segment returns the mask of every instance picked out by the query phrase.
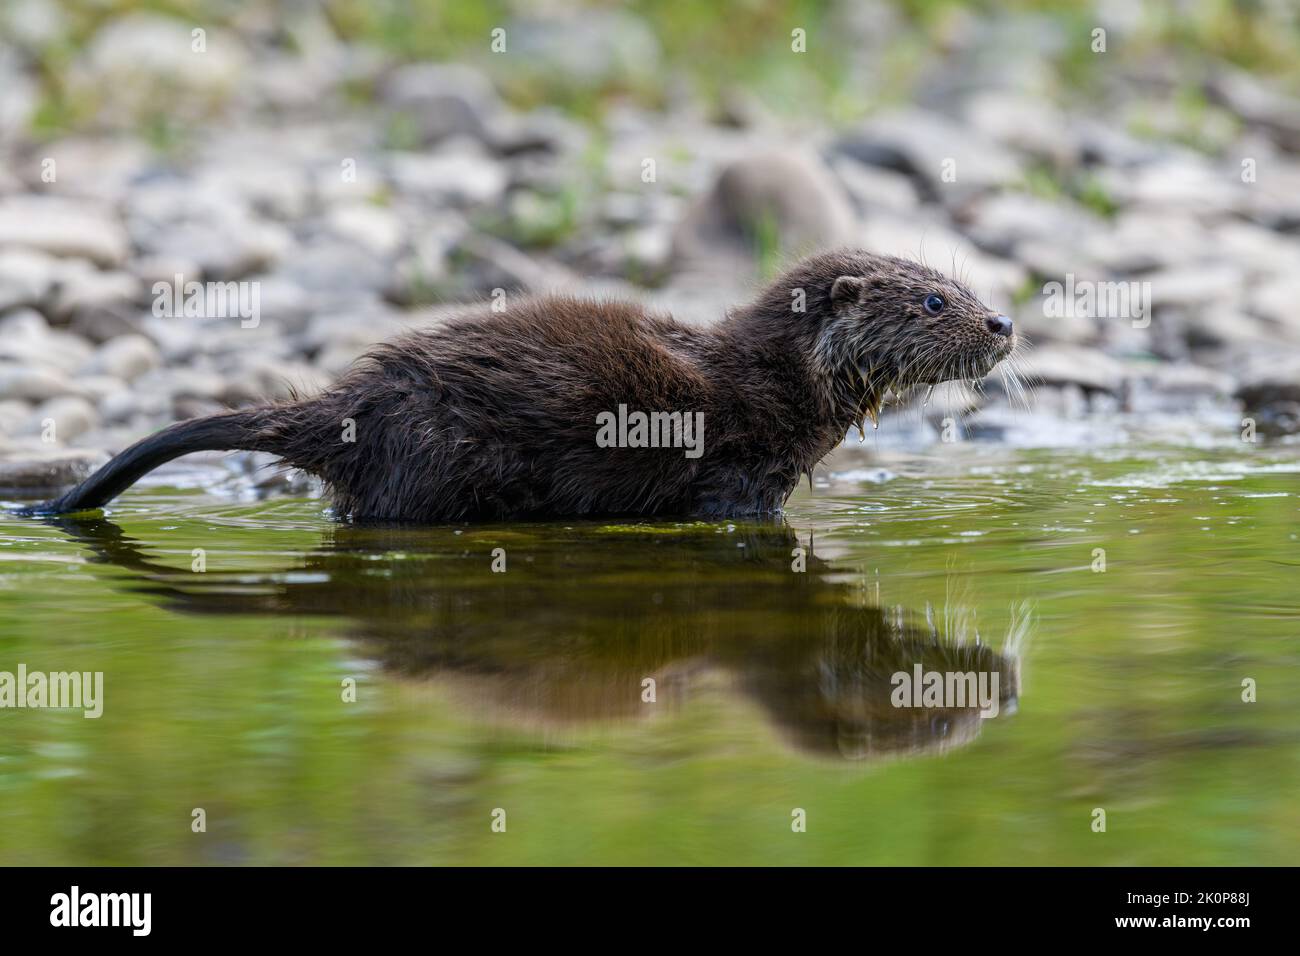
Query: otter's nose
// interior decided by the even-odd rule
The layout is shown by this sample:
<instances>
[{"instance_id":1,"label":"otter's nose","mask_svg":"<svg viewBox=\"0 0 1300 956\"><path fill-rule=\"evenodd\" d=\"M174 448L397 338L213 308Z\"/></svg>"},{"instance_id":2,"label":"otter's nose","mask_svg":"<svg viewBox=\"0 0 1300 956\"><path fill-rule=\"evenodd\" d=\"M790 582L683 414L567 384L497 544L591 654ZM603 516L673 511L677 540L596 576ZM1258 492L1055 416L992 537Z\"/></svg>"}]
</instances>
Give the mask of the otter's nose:
<instances>
[{"instance_id":1,"label":"otter's nose","mask_svg":"<svg viewBox=\"0 0 1300 956\"><path fill-rule=\"evenodd\" d=\"M986 324L989 330L994 333L1001 336L1007 337L1011 335L1013 331L1013 323L1007 316L999 314L998 315L990 316L986 319Z\"/></svg>"}]
</instances>

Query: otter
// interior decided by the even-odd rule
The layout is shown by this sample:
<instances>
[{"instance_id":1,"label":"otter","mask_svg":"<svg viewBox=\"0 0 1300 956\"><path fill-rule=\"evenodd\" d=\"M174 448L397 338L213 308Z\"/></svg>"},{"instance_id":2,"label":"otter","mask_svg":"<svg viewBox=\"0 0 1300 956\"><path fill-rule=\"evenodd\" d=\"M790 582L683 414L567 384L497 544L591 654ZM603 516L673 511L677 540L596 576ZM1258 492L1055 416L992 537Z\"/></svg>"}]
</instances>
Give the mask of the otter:
<instances>
[{"instance_id":1,"label":"otter","mask_svg":"<svg viewBox=\"0 0 1300 956\"><path fill-rule=\"evenodd\" d=\"M796 485L856 426L876 417L889 390L983 376L1016 348L1011 320L986 306L964 285L917 262L853 250L817 255L799 262L766 287L755 300L707 327L689 326L631 303L552 296L520 301L499 312L483 305L430 329L409 332L371 349L323 393L176 423L126 449L68 493L34 511L67 514L100 507L152 469L183 454L203 450L265 451L323 481L338 516L362 520L426 523L591 516L693 516L711 518L779 514ZM699 448L682 447L688 422L700 423L690 438ZM661 441L646 441L647 418Z\"/></svg>"},{"instance_id":2,"label":"otter","mask_svg":"<svg viewBox=\"0 0 1300 956\"><path fill-rule=\"evenodd\" d=\"M655 678L659 705L684 705L706 687L756 703L786 744L809 756L858 761L938 753L972 742L987 726L976 701L910 706L899 700L897 675L925 671L997 675L997 717L1016 712L1021 692L1020 651L1033 629L1029 606L1014 609L1001 645L969 633L960 603L941 612L885 605L865 592L853 566L818 556L811 533L802 537L781 518L738 519L723 535L711 524L689 522L669 530L628 525L591 548L591 530L581 524L550 528L529 543L526 570L495 573L487 556L498 543L514 552L518 535L492 526L428 528L409 524L334 522L300 558L260 573L194 575L105 517L82 515L49 517L46 522L89 550L91 562L112 564L111 584L173 613L326 619L391 680L442 683L463 718L550 732L587 723L643 719L656 710L643 699L645 677ZM796 546L804 552L803 572L792 573L791 556ZM655 574L627 574L651 563Z\"/></svg>"}]
</instances>

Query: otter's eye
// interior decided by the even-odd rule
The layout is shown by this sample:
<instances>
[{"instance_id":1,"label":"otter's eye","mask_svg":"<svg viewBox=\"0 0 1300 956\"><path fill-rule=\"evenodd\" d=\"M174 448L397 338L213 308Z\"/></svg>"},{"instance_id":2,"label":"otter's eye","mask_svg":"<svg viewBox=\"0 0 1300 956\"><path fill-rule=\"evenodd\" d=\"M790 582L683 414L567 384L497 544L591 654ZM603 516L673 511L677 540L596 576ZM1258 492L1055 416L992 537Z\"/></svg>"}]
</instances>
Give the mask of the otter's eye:
<instances>
[{"instance_id":1,"label":"otter's eye","mask_svg":"<svg viewBox=\"0 0 1300 956\"><path fill-rule=\"evenodd\" d=\"M931 293L924 298L923 302L923 306L927 313L933 316L939 315L945 307L945 301L942 296L936 293Z\"/></svg>"}]
</instances>

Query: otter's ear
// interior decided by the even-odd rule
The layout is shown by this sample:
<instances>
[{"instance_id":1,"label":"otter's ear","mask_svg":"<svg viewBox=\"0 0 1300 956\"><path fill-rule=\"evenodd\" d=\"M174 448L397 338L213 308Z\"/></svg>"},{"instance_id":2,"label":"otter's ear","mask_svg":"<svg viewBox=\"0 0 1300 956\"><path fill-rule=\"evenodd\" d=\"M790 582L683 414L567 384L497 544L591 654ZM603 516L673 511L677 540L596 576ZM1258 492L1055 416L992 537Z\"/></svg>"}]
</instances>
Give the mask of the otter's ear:
<instances>
[{"instance_id":1,"label":"otter's ear","mask_svg":"<svg viewBox=\"0 0 1300 956\"><path fill-rule=\"evenodd\" d=\"M834 281L831 292L831 301L833 309L838 310L845 307L855 305L859 303L866 284L865 280L861 277L853 276L840 276Z\"/></svg>"}]
</instances>

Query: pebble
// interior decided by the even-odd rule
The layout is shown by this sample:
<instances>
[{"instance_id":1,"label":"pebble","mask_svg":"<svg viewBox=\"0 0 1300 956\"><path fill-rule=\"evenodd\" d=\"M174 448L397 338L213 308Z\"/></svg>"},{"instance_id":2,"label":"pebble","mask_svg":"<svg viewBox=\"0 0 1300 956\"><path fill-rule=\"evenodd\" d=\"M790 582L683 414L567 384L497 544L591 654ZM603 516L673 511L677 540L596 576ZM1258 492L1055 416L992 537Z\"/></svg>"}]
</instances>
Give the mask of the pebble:
<instances>
[{"instance_id":1,"label":"pebble","mask_svg":"<svg viewBox=\"0 0 1300 956\"><path fill-rule=\"evenodd\" d=\"M1081 346L1049 343L1027 352L1022 359L1023 378L1031 385L1062 386L1078 386L1086 392L1104 392L1117 395L1125 378L1124 365L1100 350Z\"/></svg>"},{"instance_id":2,"label":"pebble","mask_svg":"<svg viewBox=\"0 0 1300 956\"><path fill-rule=\"evenodd\" d=\"M156 12L104 13L66 72L67 95L90 120L78 131L36 140L29 127L41 103L40 52L69 43L74 23L46 0L17 0L0 13L10 44L0 56L0 428L7 443L32 449L31 475L77 466L44 454L40 421L55 419L57 440L104 446L186 415L322 387L369 345L411 325L440 321L456 301L562 289L640 299L692 323L711 323L749 297L759 272L806 251L844 245L915 258L962 277L1034 343L1023 362L1041 380L1044 412L1066 419L1099 402L1141 408L1243 404L1268 410L1274 423L1300 422L1300 162L1300 108L1281 86L1215 62L1196 80L1207 101L1197 120L1165 107L1173 66L1153 59L1135 73L1118 64L1114 87L1093 104L1039 92L1073 39L1048 18L953 16L944 25L945 69L920 69L912 106L874 113L837 132L812 117L782 117L746 88L724 91L720 110L704 109L689 90L662 87L663 53L648 23L631 11L548 9L506 19L510 56L488 64L404 62L338 36L319 10L300 9L275 28L255 17L205 25L205 53L191 52L193 23ZM1049 319L1039 289L1063 280L1149 282L1154 313L1150 328L1091 318ZM154 316L155 284L182 281L255 283L262 313L255 329L234 317ZM552 78L624 92L657 83L664 111L621 95L591 124L547 107L518 110L503 95ZM862 89L883 89L888 11L873 3L838 19L868 56L856 69ZM965 384L935 393L960 407L977 407ZM373 106L342 106L343 91L373 90ZM1242 182L1242 158L1254 161L1256 181ZM643 180L645 159L656 159L656 178ZM1118 44L1133 28L1111 23ZM178 129L154 127L162 112Z\"/></svg>"},{"instance_id":3,"label":"pebble","mask_svg":"<svg viewBox=\"0 0 1300 956\"><path fill-rule=\"evenodd\" d=\"M0 198L0 247L11 246L31 249L57 257L82 257L106 268L123 264L130 253L129 239L120 221L107 210L97 208L86 202L48 196L26 195Z\"/></svg>"},{"instance_id":4,"label":"pebble","mask_svg":"<svg viewBox=\"0 0 1300 956\"><path fill-rule=\"evenodd\" d=\"M392 153L389 157L390 174L396 187L403 192L434 202L444 202L463 207L490 204L503 197L508 182L506 171L474 150L461 149L454 152L425 153Z\"/></svg>"},{"instance_id":5,"label":"pebble","mask_svg":"<svg viewBox=\"0 0 1300 956\"><path fill-rule=\"evenodd\" d=\"M837 149L864 163L896 170L908 174L928 198L953 207L977 193L1012 185L1023 177L1022 164L1013 151L940 114L916 109L909 109L872 118L839 142Z\"/></svg>"},{"instance_id":6,"label":"pebble","mask_svg":"<svg viewBox=\"0 0 1300 956\"><path fill-rule=\"evenodd\" d=\"M71 381L64 375L54 370L0 360L0 400L13 399L32 401L40 401L68 394L73 394L76 390Z\"/></svg>"},{"instance_id":7,"label":"pebble","mask_svg":"<svg viewBox=\"0 0 1300 956\"><path fill-rule=\"evenodd\" d=\"M125 335L104 343L81 369L84 374L108 375L127 382L131 382L146 372L159 366L162 361L161 354L152 341L142 335Z\"/></svg>"},{"instance_id":8,"label":"pebble","mask_svg":"<svg viewBox=\"0 0 1300 956\"><path fill-rule=\"evenodd\" d=\"M803 151L794 150L763 154L738 160L723 167L709 192L688 210L674 237L674 258L686 268L724 268L716 260L724 257L753 266L755 247L768 242L773 254L790 256L838 246L853 240L856 217L845 189L819 158Z\"/></svg>"},{"instance_id":9,"label":"pebble","mask_svg":"<svg viewBox=\"0 0 1300 956\"><path fill-rule=\"evenodd\" d=\"M88 432L99 423L100 415L95 406L85 398L65 395L42 402L35 410L29 422L28 431L41 433L44 441L47 435L51 441L69 442Z\"/></svg>"},{"instance_id":10,"label":"pebble","mask_svg":"<svg viewBox=\"0 0 1300 956\"><path fill-rule=\"evenodd\" d=\"M0 458L0 493L18 493L25 497L35 497L65 489L84 479L109 457L103 452L94 450L52 449L45 451L29 449Z\"/></svg>"},{"instance_id":11,"label":"pebble","mask_svg":"<svg viewBox=\"0 0 1300 956\"><path fill-rule=\"evenodd\" d=\"M39 306L47 300L57 281L59 272L59 260L45 253L23 248L0 248L0 313L21 306Z\"/></svg>"}]
</instances>

